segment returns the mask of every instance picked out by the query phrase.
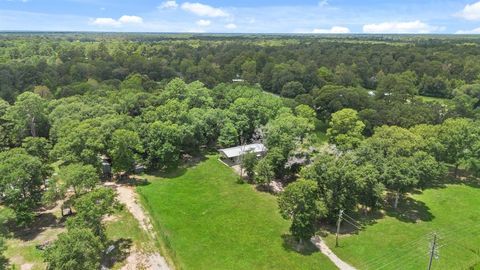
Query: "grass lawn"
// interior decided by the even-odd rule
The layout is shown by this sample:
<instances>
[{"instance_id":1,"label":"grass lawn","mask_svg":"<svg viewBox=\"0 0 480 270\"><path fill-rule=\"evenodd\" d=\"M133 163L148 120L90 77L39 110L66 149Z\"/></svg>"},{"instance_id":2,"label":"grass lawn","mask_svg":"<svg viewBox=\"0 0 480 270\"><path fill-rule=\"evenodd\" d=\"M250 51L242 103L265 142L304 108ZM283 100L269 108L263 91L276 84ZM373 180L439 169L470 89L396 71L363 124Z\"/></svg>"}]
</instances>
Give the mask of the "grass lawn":
<instances>
[{"instance_id":1,"label":"grass lawn","mask_svg":"<svg viewBox=\"0 0 480 270\"><path fill-rule=\"evenodd\" d=\"M114 220L106 222L106 233L109 240L116 241L121 240L125 240L131 241L131 244L136 246L139 249L147 252L154 251L154 246L150 238L145 231L141 228L139 223L127 209L124 209L114 214Z\"/></svg>"},{"instance_id":2,"label":"grass lawn","mask_svg":"<svg viewBox=\"0 0 480 270\"><path fill-rule=\"evenodd\" d=\"M437 233L439 246L439 260L434 260L432 269L480 269L480 188L466 185L448 185L444 188L426 190L421 194L412 195L412 199L408 200L408 207L403 202L403 209L400 215L389 211L385 218L377 220L376 224L366 226L359 234L341 236L339 248L335 248L335 238L331 234L327 239L328 244L339 257L361 269L426 269L428 264L428 252L433 231Z\"/></svg>"},{"instance_id":3,"label":"grass lawn","mask_svg":"<svg viewBox=\"0 0 480 270\"><path fill-rule=\"evenodd\" d=\"M8 233L6 228L2 228L2 235L5 234L5 245L6 249L4 253L5 257L9 259L9 263L17 269L21 269L22 265L30 265L32 270L45 269L45 265L43 262L42 252L37 249L36 245L42 243L40 242L52 235L50 232L41 232L39 236L35 239L30 240L28 239L16 238L12 232ZM10 219L14 218L14 213L9 209L3 206L0 210L0 223L4 226L5 222ZM55 234L60 230L55 230Z\"/></svg>"},{"instance_id":4,"label":"grass lawn","mask_svg":"<svg viewBox=\"0 0 480 270\"><path fill-rule=\"evenodd\" d=\"M129 247L134 247L135 250L146 253L155 251L155 243L140 226L138 222L128 210L125 207L123 210L119 211L113 215L113 220L107 221L106 224L106 233L109 240L115 242L117 246L120 246L122 251L126 252L125 255L128 255ZM125 260L121 260L114 263L112 270L120 269L126 264Z\"/></svg>"},{"instance_id":5,"label":"grass lawn","mask_svg":"<svg viewBox=\"0 0 480 270\"><path fill-rule=\"evenodd\" d=\"M453 103L451 99L445 98L432 97L424 96L417 96L424 102L436 102L442 104L442 105L453 106Z\"/></svg>"},{"instance_id":6,"label":"grass lawn","mask_svg":"<svg viewBox=\"0 0 480 270\"><path fill-rule=\"evenodd\" d=\"M313 248L301 254L293 250L288 240L289 223L281 218L278 212L276 198L272 195L255 191L251 185L237 183L238 178L231 169L220 163L215 155L189 169L181 169L174 175L159 177L147 177L153 183L137 188L142 201L152 216L157 230L162 234L162 245L166 246L178 267L184 269L336 269L329 260Z\"/></svg>"}]
</instances>

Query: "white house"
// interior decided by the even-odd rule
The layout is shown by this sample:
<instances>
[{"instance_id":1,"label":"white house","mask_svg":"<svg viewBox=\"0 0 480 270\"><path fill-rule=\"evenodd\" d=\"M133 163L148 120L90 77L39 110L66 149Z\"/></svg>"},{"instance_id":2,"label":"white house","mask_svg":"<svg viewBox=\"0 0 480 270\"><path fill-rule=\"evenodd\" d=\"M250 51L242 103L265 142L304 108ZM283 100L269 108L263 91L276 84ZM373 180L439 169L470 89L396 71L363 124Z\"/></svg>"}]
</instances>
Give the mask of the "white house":
<instances>
[{"instance_id":1,"label":"white house","mask_svg":"<svg viewBox=\"0 0 480 270\"><path fill-rule=\"evenodd\" d=\"M259 143L254 143L256 144L252 144L239 146L223 149L220 149L219 152L224 159L228 159L232 162L236 163L240 162L240 157L245 154L251 152L255 153L258 157L262 156L266 153L267 149L263 144Z\"/></svg>"}]
</instances>

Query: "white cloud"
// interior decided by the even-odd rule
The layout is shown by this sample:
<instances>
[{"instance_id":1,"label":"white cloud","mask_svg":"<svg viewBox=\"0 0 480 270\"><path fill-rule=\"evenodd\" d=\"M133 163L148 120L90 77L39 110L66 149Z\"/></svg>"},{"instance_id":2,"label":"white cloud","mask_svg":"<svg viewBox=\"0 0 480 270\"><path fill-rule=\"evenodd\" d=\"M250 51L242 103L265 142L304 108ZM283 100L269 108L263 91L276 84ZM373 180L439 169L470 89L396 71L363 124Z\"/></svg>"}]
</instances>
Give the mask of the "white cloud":
<instances>
[{"instance_id":1,"label":"white cloud","mask_svg":"<svg viewBox=\"0 0 480 270\"><path fill-rule=\"evenodd\" d=\"M439 28L434 26L429 25L419 20L414 21L406 22L386 22L375 24L367 24L363 26L363 32L368 33L429 33L433 31L439 30Z\"/></svg>"},{"instance_id":2,"label":"white cloud","mask_svg":"<svg viewBox=\"0 0 480 270\"><path fill-rule=\"evenodd\" d=\"M329 1L327 0L321 0L318 5L321 7L324 7L329 5Z\"/></svg>"},{"instance_id":3,"label":"white cloud","mask_svg":"<svg viewBox=\"0 0 480 270\"><path fill-rule=\"evenodd\" d=\"M174 0L172 1L168 1L162 2L158 8L161 9L174 9L178 8L178 5L176 1Z\"/></svg>"},{"instance_id":4,"label":"white cloud","mask_svg":"<svg viewBox=\"0 0 480 270\"><path fill-rule=\"evenodd\" d=\"M119 27L126 24L142 24L143 22L143 18L138 16L123 15L117 20L116 20L112 18L96 18L92 20L91 19L91 24L94 25L104 27Z\"/></svg>"},{"instance_id":5,"label":"white cloud","mask_svg":"<svg viewBox=\"0 0 480 270\"><path fill-rule=\"evenodd\" d=\"M124 15L121 17L120 17L118 21L123 24L128 24L130 23L139 24L143 23L143 18L138 16L134 16Z\"/></svg>"},{"instance_id":6,"label":"white cloud","mask_svg":"<svg viewBox=\"0 0 480 270\"><path fill-rule=\"evenodd\" d=\"M195 23L199 26L205 27L211 25L211 21L209 20L203 20L203 19L198 21Z\"/></svg>"},{"instance_id":7,"label":"white cloud","mask_svg":"<svg viewBox=\"0 0 480 270\"><path fill-rule=\"evenodd\" d=\"M221 9L212 7L211 6L199 3L194 3L186 2L181 5L182 9L186 11L190 12L199 16L214 17L227 17L230 15L229 14Z\"/></svg>"},{"instance_id":8,"label":"white cloud","mask_svg":"<svg viewBox=\"0 0 480 270\"><path fill-rule=\"evenodd\" d=\"M478 28L477 28L470 30L460 30L454 33L457 34L480 34L480 27Z\"/></svg>"},{"instance_id":9,"label":"white cloud","mask_svg":"<svg viewBox=\"0 0 480 270\"><path fill-rule=\"evenodd\" d=\"M467 20L479 20L480 18L480 1L472 4L467 4L462 11L456 14L459 17L463 18Z\"/></svg>"},{"instance_id":10,"label":"white cloud","mask_svg":"<svg viewBox=\"0 0 480 270\"><path fill-rule=\"evenodd\" d=\"M333 28L327 29L315 29L311 32L316 33L324 33L339 34L343 34L350 33L350 29L346 27L336 26L331 27Z\"/></svg>"},{"instance_id":11,"label":"white cloud","mask_svg":"<svg viewBox=\"0 0 480 270\"><path fill-rule=\"evenodd\" d=\"M122 24L118 21L112 18L97 18L90 22L94 25L101 26L112 26L116 27L121 25Z\"/></svg>"},{"instance_id":12,"label":"white cloud","mask_svg":"<svg viewBox=\"0 0 480 270\"><path fill-rule=\"evenodd\" d=\"M233 23L228 23L230 24L225 25L225 28L232 30L237 28L237 25Z\"/></svg>"}]
</instances>

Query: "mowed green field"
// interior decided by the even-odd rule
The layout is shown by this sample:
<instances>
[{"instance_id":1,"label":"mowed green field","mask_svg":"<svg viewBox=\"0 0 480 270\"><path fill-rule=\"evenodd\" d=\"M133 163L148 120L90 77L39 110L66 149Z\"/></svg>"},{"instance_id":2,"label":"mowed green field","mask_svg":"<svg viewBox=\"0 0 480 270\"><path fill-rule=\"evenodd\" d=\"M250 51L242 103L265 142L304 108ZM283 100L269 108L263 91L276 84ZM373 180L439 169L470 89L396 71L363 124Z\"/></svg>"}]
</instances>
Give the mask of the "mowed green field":
<instances>
[{"instance_id":1,"label":"mowed green field","mask_svg":"<svg viewBox=\"0 0 480 270\"><path fill-rule=\"evenodd\" d=\"M390 211L384 219L378 219L376 224L368 226L357 235L345 235L340 238L340 248L335 248L335 240L333 234L327 238L328 244L339 257L361 269L427 269L429 258L428 254L432 233L436 232L438 236L438 260L434 260L432 269L480 269L480 188L466 185L448 185L444 188L426 190L421 194L413 195L407 207L404 202L402 214L397 216Z\"/></svg>"},{"instance_id":2,"label":"mowed green field","mask_svg":"<svg viewBox=\"0 0 480 270\"><path fill-rule=\"evenodd\" d=\"M424 102L435 102L439 103L443 105L449 106L453 106L454 104L454 103L451 99L445 98L432 97L424 96L417 96Z\"/></svg>"},{"instance_id":3,"label":"mowed green field","mask_svg":"<svg viewBox=\"0 0 480 270\"><path fill-rule=\"evenodd\" d=\"M180 269L306 269L336 269L330 261L314 248L301 254L293 250L287 239L289 223L280 217L275 196L259 192L250 185L237 183L238 178L231 169L219 162L216 156L212 156L192 168L179 171L176 176L166 177L150 177L151 184L137 188L141 199L153 218L156 228L163 236L163 245L167 247Z\"/></svg>"}]
</instances>

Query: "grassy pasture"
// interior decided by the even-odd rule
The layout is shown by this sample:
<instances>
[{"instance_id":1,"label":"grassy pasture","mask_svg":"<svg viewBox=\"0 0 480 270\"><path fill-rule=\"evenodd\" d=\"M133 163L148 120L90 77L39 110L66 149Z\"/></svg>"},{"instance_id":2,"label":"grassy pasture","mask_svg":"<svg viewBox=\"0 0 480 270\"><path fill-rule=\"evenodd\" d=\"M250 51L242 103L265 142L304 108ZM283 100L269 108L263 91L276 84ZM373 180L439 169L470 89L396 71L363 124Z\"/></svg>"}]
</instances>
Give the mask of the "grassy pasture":
<instances>
[{"instance_id":1,"label":"grassy pasture","mask_svg":"<svg viewBox=\"0 0 480 270\"><path fill-rule=\"evenodd\" d=\"M250 185L237 183L238 178L231 169L220 163L215 155L210 157L195 166L187 169L181 169L170 175L146 177L151 181L150 185L138 187L142 202L149 211L160 234L163 247L167 249L179 268L186 269L335 269L331 262L317 250L311 248L300 254L293 249L288 234L289 223L280 217L275 197L269 194L258 192Z\"/></svg>"},{"instance_id":2,"label":"grassy pasture","mask_svg":"<svg viewBox=\"0 0 480 270\"><path fill-rule=\"evenodd\" d=\"M438 103L447 106L453 106L454 104L452 100L451 99L435 97L422 96L418 96L423 102Z\"/></svg>"},{"instance_id":3,"label":"grassy pasture","mask_svg":"<svg viewBox=\"0 0 480 270\"><path fill-rule=\"evenodd\" d=\"M429 189L421 193L413 195L402 203L398 212L390 209L386 211L384 218L377 218L372 225L366 225L364 230L343 235L340 239L340 247L335 248L335 236L330 234L327 238L327 242L334 252L342 259L361 269L426 269L428 264L428 253L431 241L435 232L438 236L439 252L439 260L434 260L432 269L480 269L480 189L474 185L447 185L441 188Z\"/></svg>"}]
</instances>

